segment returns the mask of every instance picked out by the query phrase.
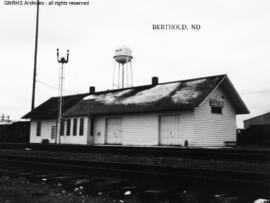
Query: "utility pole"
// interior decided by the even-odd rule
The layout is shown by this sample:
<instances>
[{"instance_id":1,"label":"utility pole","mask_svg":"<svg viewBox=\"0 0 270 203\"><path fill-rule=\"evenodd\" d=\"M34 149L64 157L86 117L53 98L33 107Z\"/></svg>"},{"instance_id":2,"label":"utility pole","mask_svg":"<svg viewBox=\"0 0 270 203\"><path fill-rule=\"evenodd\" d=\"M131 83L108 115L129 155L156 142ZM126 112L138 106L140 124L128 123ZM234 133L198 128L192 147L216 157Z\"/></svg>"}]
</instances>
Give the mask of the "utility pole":
<instances>
[{"instance_id":1,"label":"utility pole","mask_svg":"<svg viewBox=\"0 0 270 203\"><path fill-rule=\"evenodd\" d=\"M31 109L32 111L35 107L35 94L36 84L36 80L37 58L38 41L38 36L39 20L39 0L37 0L37 4L36 21L36 29L35 42L34 59L34 64L33 77L32 94L32 100Z\"/></svg>"},{"instance_id":2,"label":"utility pole","mask_svg":"<svg viewBox=\"0 0 270 203\"><path fill-rule=\"evenodd\" d=\"M59 104L58 113L57 128L57 135L55 139L55 143L57 144L57 139L58 137L58 142L60 145L61 141L61 136L60 134L62 122L62 105L63 98L62 100L63 88L63 72L64 64L67 64L69 60L69 50L67 50L67 55L66 59L63 57L59 58L59 49L57 49L57 60L60 65L59 82Z\"/></svg>"}]
</instances>

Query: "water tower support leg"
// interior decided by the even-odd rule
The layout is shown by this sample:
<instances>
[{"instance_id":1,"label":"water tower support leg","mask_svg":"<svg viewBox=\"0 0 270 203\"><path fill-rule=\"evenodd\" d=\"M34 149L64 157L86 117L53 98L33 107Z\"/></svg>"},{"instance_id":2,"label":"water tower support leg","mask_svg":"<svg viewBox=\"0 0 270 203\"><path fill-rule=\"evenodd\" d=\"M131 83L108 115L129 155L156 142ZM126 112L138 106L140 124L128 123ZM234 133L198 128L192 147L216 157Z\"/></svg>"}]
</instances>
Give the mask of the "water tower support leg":
<instances>
[{"instance_id":1,"label":"water tower support leg","mask_svg":"<svg viewBox=\"0 0 270 203\"><path fill-rule=\"evenodd\" d=\"M133 86L133 75L132 62L130 60L130 65L131 79L131 86Z\"/></svg>"},{"instance_id":2,"label":"water tower support leg","mask_svg":"<svg viewBox=\"0 0 270 203\"><path fill-rule=\"evenodd\" d=\"M116 66L116 62L114 62L113 74L113 78L112 89L114 89L115 83L115 72Z\"/></svg>"},{"instance_id":3,"label":"water tower support leg","mask_svg":"<svg viewBox=\"0 0 270 203\"><path fill-rule=\"evenodd\" d=\"M122 88L124 88L124 64L122 64Z\"/></svg>"},{"instance_id":4,"label":"water tower support leg","mask_svg":"<svg viewBox=\"0 0 270 203\"><path fill-rule=\"evenodd\" d=\"M118 85L117 87L119 90L120 86L120 64L118 64Z\"/></svg>"},{"instance_id":5,"label":"water tower support leg","mask_svg":"<svg viewBox=\"0 0 270 203\"><path fill-rule=\"evenodd\" d=\"M129 69L128 64L127 62L125 67L126 69L126 87L129 87L130 86L129 81Z\"/></svg>"}]
</instances>

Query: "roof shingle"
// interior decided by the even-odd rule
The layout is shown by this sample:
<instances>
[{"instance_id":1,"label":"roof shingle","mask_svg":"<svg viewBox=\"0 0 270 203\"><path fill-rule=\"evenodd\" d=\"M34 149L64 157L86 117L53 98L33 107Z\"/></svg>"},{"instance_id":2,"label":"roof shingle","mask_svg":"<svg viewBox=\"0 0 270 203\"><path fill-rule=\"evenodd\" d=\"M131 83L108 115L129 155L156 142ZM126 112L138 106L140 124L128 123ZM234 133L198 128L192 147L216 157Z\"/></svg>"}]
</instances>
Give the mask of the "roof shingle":
<instances>
[{"instance_id":1,"label":"roof shingle","mask_svg":"<svg viewBox=\"0 0 270 203\"><path fill-rule=\"evenodd\" d=\"M53 97L43 103L37 107L32 111L23 116L22 118L40 119L53 119L57 118L58 113L59 97ZM64 96L63 99L63 112L67 111L67 110L73 106L84 97L89 94L79 94L77 95Z\"/></svg>"},{"instance_id":2,"label":"roof shingle","mask_svg":"<svg viewBox=\"0 0 270 203\"><path fill-rule=\"evenodd\" d=\"M200 105L209 94L215 88L220 84L232 98L231 100L236 109L236 113L248 113L248 110L226 75L219 75L215 76L212 76L200 78L163 83L160 83L156 85L147 85L121 89L96 92L95 94L84 94L65 96L63 99L63 117L71 117L95 115L114 114L137 113L151 112L172 111L184 109L191 109ZM53 97L42 104L24 116L23 118L40 119L56 119L58 111L58 103L59 97Z\"/></svg>"}]
</instances>

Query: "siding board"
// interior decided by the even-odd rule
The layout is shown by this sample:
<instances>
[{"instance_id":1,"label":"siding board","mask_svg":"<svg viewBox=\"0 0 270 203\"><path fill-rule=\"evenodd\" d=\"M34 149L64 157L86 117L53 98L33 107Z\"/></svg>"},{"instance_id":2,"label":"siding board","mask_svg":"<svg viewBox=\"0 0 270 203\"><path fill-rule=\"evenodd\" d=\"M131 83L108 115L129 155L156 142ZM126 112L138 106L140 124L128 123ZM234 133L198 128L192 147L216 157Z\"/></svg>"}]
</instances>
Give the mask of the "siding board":
<instances>
[{"instance_id":1,"label":"siding board","mask_svg":"<svg viewBox=\"0 0 270 203\"><path fill-rule=\"evenodd\" d=\"M48 139L50 143L54 143L55 142L54 139L51 139L51 127L56 125L56 121L54 120L42 120L41 123L41 136L36 136L37 125L37 121L35 120L33 121L31 121L30 138L30 142L33 143L41 143L43 139Z\"/></svg>"},{"instance_id":2,"label":"siding board","mask_svg":"<svg viewBox=\"0 0 270 203\"><path fill-rule=\"evenodd\" d=\"M162 114L154 113L156 114L134 115L128 115L116 116L122 118L122 135L121 144L126 145L146 145L150 146L159 144L159 116L168 114ZM183 145L185 140L188 140L193 137L194 129L194 111L179 111L175 114L180 114L180 135L178 144ZM105 135L106 117L99 117L95 118L94 127L94 144L105 144Z\"/></svg>"},{"instance_id":3,"label":"siding board","mask_svg":"<svg viewBox=\"0 0 270 203\"><path fill-rule=\"evenodd\" d=\"M214 92L213 91L205 101L201 105L201 106L195 109L195 115L194 113L195 121L194 136L191 143L192 146L224 146L224 141L236 141L236 117L235 111L232 105L223 91L218 87ZM224 97L223 102L224 100L224 106L222 110L222 114L217 114L211 113L211 108L209 104L209 99L212 97L216 97L221 98L222 96Z\"/></svg>"},{"instance_id":4,"label":"siding board","mask_svg":"<svg viewBox=\"0 0 270 203\"><path fill-rule=\"evenodd\" d=\"M56 125L56 121L54 120L42 120L41 123L41 136L36 136L37 121L31 121L30 136L30 143L41 143L42 141L42 139L48 139L50 143L55 143L55 139L51 139L51 128ZM87 144L87 128L88 118L86 117L84 117L84 131L83 136L79 136L79 128L77 128L77 136L73 136L72 130L73 128L73 122L71 122L71 134L70 136L66 136L66 127L64 130L64 134L60 139L62 144Z\"/></svg>"}]
</instances>

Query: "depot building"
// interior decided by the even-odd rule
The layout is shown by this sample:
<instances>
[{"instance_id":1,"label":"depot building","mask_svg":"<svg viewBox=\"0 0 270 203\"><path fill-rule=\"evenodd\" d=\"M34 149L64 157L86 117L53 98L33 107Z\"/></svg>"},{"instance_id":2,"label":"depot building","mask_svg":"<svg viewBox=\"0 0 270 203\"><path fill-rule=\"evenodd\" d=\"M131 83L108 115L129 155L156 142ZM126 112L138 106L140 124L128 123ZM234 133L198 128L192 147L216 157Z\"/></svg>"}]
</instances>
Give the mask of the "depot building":
<instances>
[{"instance_id":1,"label":"depot building","mask_svg":"<svg viewBox=\"0 0 270 203\"><path fill-rule=\"evenodd\" d=\"M135 145L154 146L163 145L167 146L171 145L176 146L208 146L221 147L226 145L227 142L236 142L236 115L249 113L248 109L240 97L227 75L213 76L184 80L163 83L159 83L157 77L152 77L152 84L127 88L96 92L94 87L90 87L90 92L83 94L63 96L63 114L64 118L61 124L59 140L57 143L66 144L103 145ZM41 143L44 139L51 143L56 143L56 127L58 111L58 97L52 97L24 116L23 118L31 119L30 143Z\"/></svg>"}]
</instances>

